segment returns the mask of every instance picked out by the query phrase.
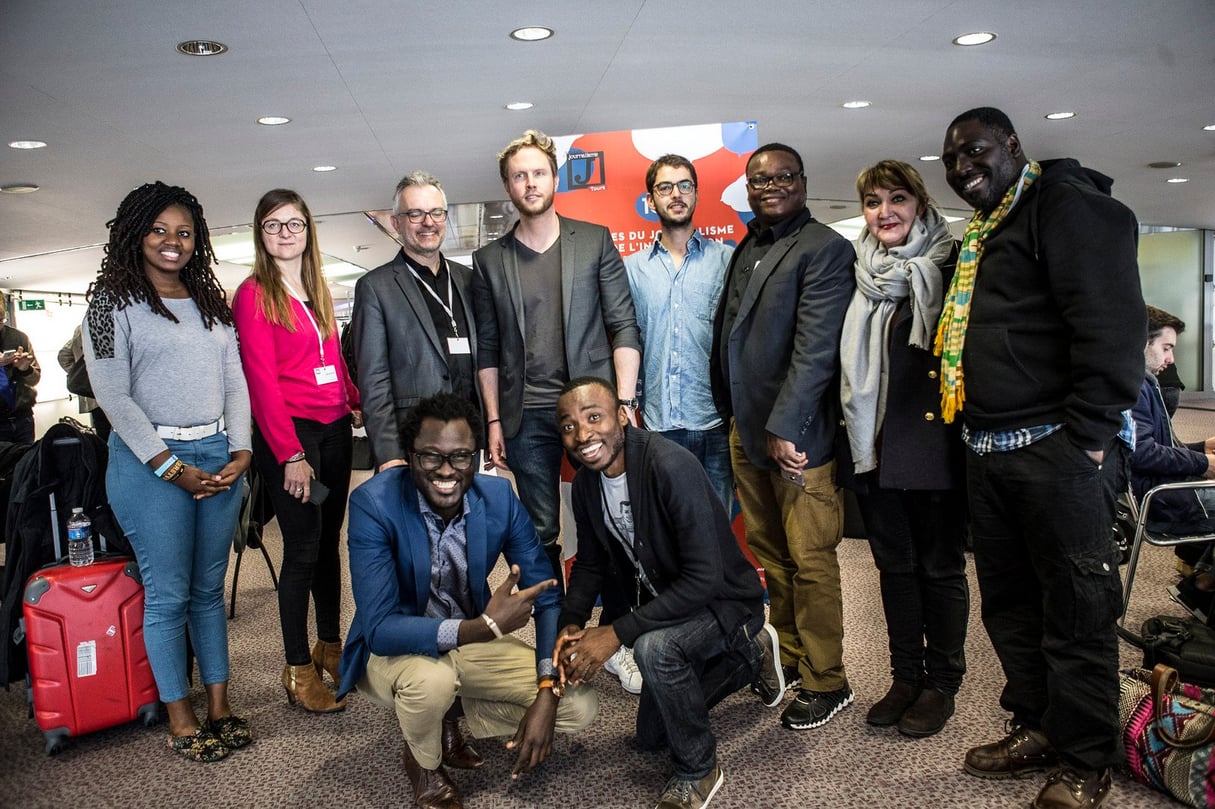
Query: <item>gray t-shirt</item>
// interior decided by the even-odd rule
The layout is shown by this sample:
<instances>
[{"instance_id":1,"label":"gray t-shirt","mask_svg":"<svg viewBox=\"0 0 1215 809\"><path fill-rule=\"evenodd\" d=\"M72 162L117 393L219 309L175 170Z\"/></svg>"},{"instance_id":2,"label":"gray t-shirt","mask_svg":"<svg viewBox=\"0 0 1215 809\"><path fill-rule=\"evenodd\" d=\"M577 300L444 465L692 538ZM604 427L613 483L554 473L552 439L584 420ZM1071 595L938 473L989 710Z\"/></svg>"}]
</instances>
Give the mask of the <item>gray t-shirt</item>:
<instances>
[{"instance_id":1,"label":"gray t-shirt","mask_svg":"<svg viewBox=\"0 0 1215 809\"><path fill-rule=\"evenodd\" d=\"M186 427L211 423L224 416L230 451L250 450L250 405L234 327L217 323L207 330L193 298L161 300L180 322L176 323L153 312L145 302L133 303L120 310L108 292L98 292L89 304L82 331L86 363L95 396L119 437L142 463L168 448L156 432L155 425Z\"/></svg>"},{"instance_id":2,"label":"gray t-shirt","mask_svg":"<svg viewBox=\"0 0 1215 809\"><path fill-rule=\"evenodd\" d=\"M552 408L556 403L562 388L569 379L565 353L564 316L562 301L562 275L560 239L540 254L517 241L515 245L524 311L525 339L525 384L523 407L528 408Z\"/></svg>"}]
</instances>

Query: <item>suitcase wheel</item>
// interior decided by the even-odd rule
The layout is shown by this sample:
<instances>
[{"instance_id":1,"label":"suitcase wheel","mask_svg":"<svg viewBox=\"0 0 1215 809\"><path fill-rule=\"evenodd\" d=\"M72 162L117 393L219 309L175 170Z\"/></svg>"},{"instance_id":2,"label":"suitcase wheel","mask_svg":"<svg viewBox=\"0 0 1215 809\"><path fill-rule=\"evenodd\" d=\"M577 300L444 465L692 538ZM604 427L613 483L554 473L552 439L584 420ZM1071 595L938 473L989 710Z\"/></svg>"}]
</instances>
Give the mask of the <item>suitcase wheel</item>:
<instances>
[{"instance_id":1,"label":"suitcase wheel","mask_svg":"<svg viewBox=\"0 0 1215 809\"><path fill-rule=\"evenodd\" d=\"M138 711L138 716L144 727L152 727L160 723L161 718L160 714L159 703L151 703L141 707Z\"/></svg>"},{"instance_id":2,"label":"suitcase wheel","mask_svg":"<svg viewBox=\"0 0 1215 809\"><path fill-rule=\"evenodd\" d=\"M56 755L64 750L67 744L68 734L65 730L59 729L50 731L44 733L46 741L45 751L48 756Z\"/></svg>"}]
</instances>

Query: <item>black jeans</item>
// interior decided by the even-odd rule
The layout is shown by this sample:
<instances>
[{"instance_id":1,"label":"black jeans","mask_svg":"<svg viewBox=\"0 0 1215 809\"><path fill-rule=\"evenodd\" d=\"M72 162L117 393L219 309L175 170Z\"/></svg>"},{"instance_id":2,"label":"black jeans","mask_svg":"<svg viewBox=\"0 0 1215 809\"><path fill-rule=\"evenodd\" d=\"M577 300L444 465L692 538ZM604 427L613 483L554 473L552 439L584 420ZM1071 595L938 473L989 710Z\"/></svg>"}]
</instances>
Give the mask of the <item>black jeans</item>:
<instances>
[{"instance_id":1,"label":"black jeans","mask_svg":"<svg viewBox=\"0 0 1215 809\"><path fill-rule=\"evenodd\" d=\"M912 491L874 488L868 493L857 495L879 576L882 602L888 630L893 679L956 695L965 672L964 648L969 614L969 598L964 547L965 531L963 493L959 491Z\"/></svg>"},{"instance_id":2,"label":"black jeans","mask_svg":"<svg viewBox=\"0 0 1215 809\"><path fill-rule=\"evenodd\" d=\"M968 486L983 620L1007 679L1000 702L1017 723L1042 730L1067 763L1090 770L1116 766L1122 759L1120 746L1117 617L1121 608L1119 553L1112 536L1115 496L1125 472L1126 449L1118 440L1110 443L1100 466L1071 442L1063 429L1023 449L980 455L967 451Z\"/></svg>"},{"instance_id":3,"label":"black jeans","mask_svg":"<svg viewBox=\"0 0 1215 809\"><path fill-rule=\"evenodd\" d=\"M300 418L293 419L298 437L316 478L329 488L329 495L321 506L301 502L284 491L284 471L259 431L254 430L254 454L265 487L272 500L283 539L283 560L279 577L278 600L286 662L290 665L304 665L311 661L307 622L310 593L314 606L318 639L329 642L340 641L341 565L339 553L340 533L345 514L351 473L352 432L350 415L327 424Z\"/></svg>"}]
</instances>

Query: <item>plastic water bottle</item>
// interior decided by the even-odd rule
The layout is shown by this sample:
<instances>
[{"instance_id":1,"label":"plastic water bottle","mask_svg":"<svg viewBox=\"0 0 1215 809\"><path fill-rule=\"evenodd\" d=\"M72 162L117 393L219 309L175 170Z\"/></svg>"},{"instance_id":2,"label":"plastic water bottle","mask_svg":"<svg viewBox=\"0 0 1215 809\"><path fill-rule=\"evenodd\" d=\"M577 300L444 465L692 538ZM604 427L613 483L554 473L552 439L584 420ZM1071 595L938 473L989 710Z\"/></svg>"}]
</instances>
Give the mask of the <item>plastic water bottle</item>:
<instances>
[{"instance_id":1,"label":"plastic water bottle","mask_svg":"<svg viewBox=\"0 0 1215 809\"><path fill-rule=\"evenodd\" d=\"M94 552L92 540L91 521L88 516L84 514L83 508L77 507L73 511L67 523L68 539L68 552L70 564L78 567L91 565L94 561Z\"/></svg>"}]
</instances>

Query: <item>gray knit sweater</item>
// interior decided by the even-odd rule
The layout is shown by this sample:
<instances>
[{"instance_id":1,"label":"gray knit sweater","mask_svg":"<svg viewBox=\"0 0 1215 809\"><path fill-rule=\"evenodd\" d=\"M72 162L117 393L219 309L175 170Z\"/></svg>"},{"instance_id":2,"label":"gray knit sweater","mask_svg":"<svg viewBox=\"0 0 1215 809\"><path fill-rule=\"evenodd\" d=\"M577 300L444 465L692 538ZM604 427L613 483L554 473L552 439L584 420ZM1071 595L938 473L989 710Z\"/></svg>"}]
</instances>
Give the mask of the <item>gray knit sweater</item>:
<instances>
[{"instance_id":1,"label":"gray knit sweater","mask_svg":"<svg viewBox=\"0 0 1215 809\"><path fill-rule=\"evenodd\" d=\"M89 304L82 332L86 363L95 396L119 437L142 463L166 449L166 443L157 435L154 425L191 426L212 423L224 415L230 451L250 450L250 405L234 328L217 323L208 331L192 298L161 300L180 322L153 313L147 303L134 303L119 310L108 293L99 292Z\"/></svg>"}]
</instances>

